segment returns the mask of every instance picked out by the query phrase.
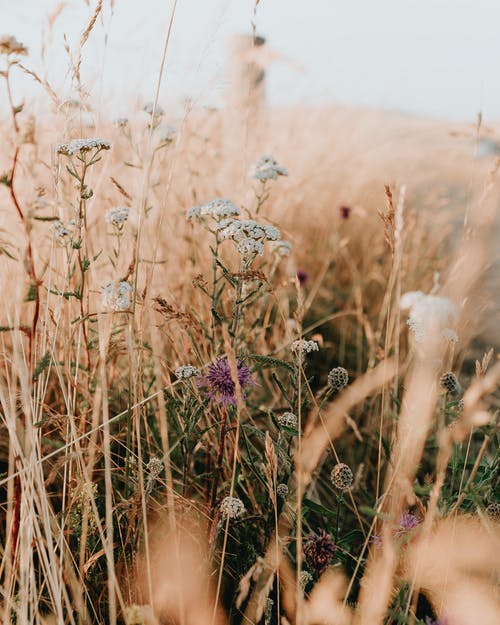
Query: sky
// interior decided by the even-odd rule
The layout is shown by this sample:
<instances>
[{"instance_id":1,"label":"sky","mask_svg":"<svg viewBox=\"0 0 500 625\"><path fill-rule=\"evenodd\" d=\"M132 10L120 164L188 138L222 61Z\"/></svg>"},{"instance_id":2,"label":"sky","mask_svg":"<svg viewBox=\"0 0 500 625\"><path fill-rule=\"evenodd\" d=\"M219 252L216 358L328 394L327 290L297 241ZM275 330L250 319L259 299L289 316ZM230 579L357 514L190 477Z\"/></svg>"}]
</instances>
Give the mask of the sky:
<instances>
[{"instance_id":1,"label":"sky","mask_svg":"<svg viewBox=\"0 0 500 625\"><path fill-rule=\"evenodd\" d=\"M500 0L287 0L260 0L256 9L256 28L268 41L270 63L267 73L267 92L270 105L281 106L299 102L317 105L328 103L388 109L455 120L474 121L480 110L486 120L500 120ZM94 103L124 113L132 99L145 102L153 99L165 40L175 0L104 0L104 9L83 50L82 77ZM200 104L219 104L229 86L225 66L229 36L240 33L251 33L255 0L177 0L159 102L183 101L187 97ZM68 73L68 47L75 59L78 55L80 39L98 0L0 0L0 33L12 34L31 48L26 64L45 76L58 92L71 98L72 88ZM19 80L19 88L28 99L36 96L31 82ZM51 29L49 22L57 7L61 10Z\"/></svg>"}]
</instances>

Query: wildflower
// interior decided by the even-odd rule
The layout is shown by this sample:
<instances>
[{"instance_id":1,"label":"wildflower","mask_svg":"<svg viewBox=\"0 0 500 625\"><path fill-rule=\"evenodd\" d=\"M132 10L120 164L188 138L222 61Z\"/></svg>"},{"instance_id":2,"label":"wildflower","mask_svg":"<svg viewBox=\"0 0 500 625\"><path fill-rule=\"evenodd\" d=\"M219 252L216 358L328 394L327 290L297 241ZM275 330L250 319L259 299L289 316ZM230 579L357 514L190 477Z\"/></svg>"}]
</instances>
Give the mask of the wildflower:
<instances>
[{"instance_id":1,"label":"wildflower","mask_svg":"<svg viewBox=\"0 0 500 625\"><path fill-rule=\"evenodd\" d=\"M62 221L58 220L53 223L51 227L59 243L66 244L70 241L70 237L72 233L70 229L65 226Z\"/></svg>"},{"instance_id":2,"label":"wildflower","mask_svg":"<svg viewBox=\"0 0 500 625\"><path fill-rule=\"evenodd\" d=\"M234 216L240 215L240 210L232 201L225 199L219 198L210 201L200 206L192 206L186 213L186 219L200 219L206 217L210 217L216 220L218 220Z\"/></svg>"},{"instance_id":3,"label":"wildflower","mask_svg":"<svg viewBox=\"0 0 500 625\"><path fill-rule=\"evenodd\" d=\"M130 209L126 207L117 207L110 210L106 212L105 217L106 222L107 222L120 229L128 219L130 211Z\"/></svg>"},{"instance_id":4,"label":"wildflower","mask_svg":"<svg viewBox=\"0 0 500 625\"><path fill-rule=\"evenodd\" d=\"M401 515L398 520L397 525L395 529L395 536L399 538L409 533L417 527L420 523L419 519L415 515L411 513L406 512Z\"/></svg>"},{"instance_id":5,"label":"wildflower","mask_svg":"<svg viewBox=\"0 0 500 625\"><path fill-rule=\"evenodd\" d=\"M232 377L230 365L228 359L225 357L219 359L213 364L208 367L208 373L204 376L197 376L197 385L202 388L207 388L206 392L210 399L222 405L236 405L237 401L235 384ZM242 394L241 399L246 400L245 388L251 384L255 383L252 379L251 371L241 360L237 360L237 371L238 379Z\"/></svg>"},{"instance_id":6,"label":"wildflower","mask_svg":"<svg viewBox=\"0 0 500 625\"><path fill-rule=\"evenodd\" d=\"M217 229L220 233L222 239L232 239L235 243L247 238L259 241L267 240L270 241L277 241L280 237L280 230L274 226L257 222L253 220L226 219L219 223Z\"/></svg>"},{"instance_id":7,"label":"wildflower","mask_svg":"<svg viewBox=\"0 0 500 625\"><path fill-rule=\"evenodd\" d=\"M329 372L328 377L328 384L332 389L337 391L347 386L349 379L348 373L346 369L342 367L335 367Z\"/></svg>"},{"instance_id":8,"label":"wildflower","mask_svg":"<svg viewBox=\"0 0 500 625\"><path fill-rule=\"evenodd\" d=\"M253 257L257 255L263 255L264 251L264 247L263 242L247 237L238 242L237 246L237 250L242 256L247 257Z\"/></svg>"},{"instance_id":9,"label":"wildflower","mask_svg":"<svg viewBox=\"0 0 500 625\"><path fill-rule=\"evenodd\" d=\"M265 155L260 158L253 168L252 177L263 182L271 179L276 180L278 176L288 176L288 171L286 168L279 166L273 156L269 155Z\"/></svg>"},{"instance_id":10,"label":"wildflower","mask_svg":"<svg viewBox=\"0 0 500 625\"><path fill-rule=\"evenodd\" d=\"M124 612L125 622L129 625L145 625L146 623L153 622L154 618L151 606L145 605L132 604L125 607Z\"/></svg>"},{"instance_id":11,"label":"wildflower","mask_svg":"<svg viewBox=\"0 0 500 625\"><path fill-rule=\"evenodd\" d=\"M303 358L304 355L310 353L314 351L319 351L319 347L317 341L300 339L294 341L291 346L291 349L294 354L299 355Z\"/></svg>"},{"instance_id":12,"label":"wildflower","mask_svg":"<svg viewBox=\"0 0 500 625\"><path fill-rule=\"evenodd\" d=\"M56 153L71 157L79 153L81 154L95 149L98 150L109 150L111 147L111 143L105 139L97 138L90 138L88 139L78 139L68 142L69 143L58 144L55 148Z\"/></svg>"},{"instance_id":13,"label":"wildflower","mask_svg":"<svg viewBox=\"0 0 500 625\"><path fill-rule=\"evenodd\" d=\"M456 376L453 372L446 372L441 376L440 381L440 386L448 392L454 395L460 394L461 388L460 384Z\"/></svg>"},{"instance_id":14,"label":"wildflower","mask_svg":"<svg viewBox=\"0 0 500 625\"><path fill-rule=\"evenodd\" d=\"M272 612L274 604L274 602L269 596L266 600L266 607L264 617L264 625L269 625L271 621L272 617Z\"/></svg>"},{"instance_id":15,"label":"wildflower","mask_svg":"<svg viewBox=\"0 0 500 625\"><path fill-rule=\"evenodd\" d=\"M171 143L172 143L175 138L176 133L176 129L172 126L168 125L163 129L162 134L160 141L161 144L164 145Z\"/></svg>"},{"instance_id":16,"label":"wildflower","mask_svg":"<svg viewBox=\"0 0 500 625\"><path fill-rule=\"evenodd\" d=\"M129 122L128 118L124 117L120 117L113 120L113 124L117 127L122 129L127 127L129 123Z\"/></svg>"},{"instance_id":17,"label":"wildflower","mask_svg":"<svg viewBox=\"0 0 500 625\"><path fill-rule=\"evenodd\" d=\"M227 496L221 501L220 508L221 513L224 518L235 519L243 515L245 511L245 507L243 503L239 498Z\"/></svg>"},{"instance_id":18,"label":"wildflower","mask_svg":"<svg viewBox=\"0 0 500 625\"><path fill-rule=\"evenodd\" d=\"M259 223L253 220L238 220L230 218L221 221L217 226L221 239L229 239L233 241L236 246L238 252L247 260L252 260L257 254L262 255L264 251L264 241L277 241L280 237L280 233L278 229L271 225Z\"/></svg>"},{"instance_id":19,"label":"wildflower","mask_svg":"<svg viewBox=\"0 0 500 625\"><path fill-rule=\"evenodd\" d=\"M278 496L284 499L286 498L289 492L289 489L287 485L283 483L281 483L277 485L276 490Z\"/></svg>"},{"instance_id":20,"label":"wildflower","mask_svg":"<svg viewBox=\"0 0 500 625\"><path fill-rule=\"evenodd\" d=\"M351 207L343 205L345 206L339 206L340 214L340 215L343 220L347 220L349 217L352 209L351 208Z\"/></svg>"},{"instance_id":21,"label":"wildflower","mask_svg":"<svg viewBox=\"0 0 500 625\"><path fill-rule=\"evenodd\" d=\"M104 307L118 312L127 310L131 304L130 294L132 293L132 287L127 281L122 281L117 284L113 282L107 283L103 288L103 303Z\"/></svg>"},{"instance_id":22,"label":"wildflower","mask_svg":"<svg viewBox=\"0 0 500 625\"><path fill-rule=\"evenodd\" d=\"M449 326L450 322L454 321L458 315L456 306L447 298L431 295L426 295L420 291L405 293L401 299L400 305L402 309L409 309L409 315L407 323L415 338L415 341L420 343L430 337L439 335L446 340L451 341L459 340L456 334Z\"/></svg>"},{"instance_id":23,"label":"wildflower","mask_svg":"<svg viewBox=\"0 0 500 625\"><path fill-rule=\"evenodd\" d=\"M152 457L148 462L146 466L146 470L150 476L152 476L155 480L159 476L162 471L164 467L163 463L161 459L157 457Z\"/></svg>"},{"instance_id":24,"label":"wildflower","mask_svg":"<svg viewBox=\"0 0 500 625\"><path fill-rule=\"evenodd\" d=\"M156 104L156 109L153 102L149 102L144 105L143 110L143 111L152 116L154 112L155 117L160 117L164 115L164 111L160 105Z\"/></svg>"},{"instance_id":25,"label":"wildflower","mask_svg":"<svg viewBox=\"0 0 500 625\"><path fill-rule=\"evenodd\" d=\"M192 365L182 365L175 370L175 375L180 379L188 379L195 376L199 376L200 372L198 368Z\"/></svg>"},{"instance_id":26,"label":"wildflower","mask_svg":"<svg viewBox=\"0 0 500 625\"><path fill-rule=\"evenodd\" d=\"M500 521L500 503L498 502L494 502L490 504L489 504L486 510L487 515L493 520L496 521Z\"/></svg>"},{"instance_id":27,"label":"wildflower","mask_svg":"<svg viewBox=\"0 0 500 625\"><path fill-rule=\"evenodd\" d=\"M302 570L299 575L299 584L302 590L305 591L306 587L313 581L313 577L308 571L304 570Z\"/></svg>"},{"instance_id":28,"label":"wildflower","mask_svg":"<svg viewBox=\"0 0 500 625\"><path fill-rule=\"evenodd\" d=\"M330 534L321 529L318 533L311 533L305 542L304 549L304 555L307 563L316 573L318 577L325 571L335 558L336 550L336 546Z\"/></svg>"},{"instance_id":29,"label":"wildflower","mask_svg":"<svg viewBox=\"0 0 500 625\"><path fill-rule=\"evenodd\" d=\"M339 463L332 469L330 478L333 485L337 488L342 491L348 490L352 486L354 478L353 473L349 466L344 463Z\"/></svg>"},{"instance_id":30,"label":"wildflower","mask_svg":"<svg viewBox=\"0 0 500 625\"><path fill-rule=\"evenodd\" d=\"M26 55L28 52L28 48L18 41L14 36L8 35L0 35L0 54L4 54L9 55L13 54L22 55Z\"/></svg>"},{"instance_id":31,"label":"wildflower","mask_svg":"<svg viewBox=\"0 0 500 625\"><path fill-rule=\"evenodd\" d=\"M298 421L297 417L294 413L290 412L285 412L277 417L277 420L280 425L293 429L297 429Z\"/></svg>"},{"instance_id":32,"label":"wildflower","mask_svg":"<svg viewBox=\"0 0 500 625\"><path fill-rule=\"evenodd\" d=\"M290 253L292 247L291 243L285 240L277 240L279 241L274 241L270 243L272 251L276 253L280 257L288 256Z\"/></svg>"},{"instance_id":33,"label":"wildflower","mask_svg":"<svg viewBox=\"0 0 500 625\"><path fill-rule=\"evenodd\" d=\"M296 273L297 278L299 282L300 286L304 286L308 280L308 275L305 271L301 270L298 270Z\"/></svg>"},{"instance_id":34,"label":"wildflower","mask_svg":"<svg viewBox=\"0 0 500 625\"><path fill-rule=\"evenodd\" d=\"M442 330L441 334L444 339L450 343L454 343L458 342L458 336L456 332L450 328L446 328Z\"/></svg>"}]
</instances>

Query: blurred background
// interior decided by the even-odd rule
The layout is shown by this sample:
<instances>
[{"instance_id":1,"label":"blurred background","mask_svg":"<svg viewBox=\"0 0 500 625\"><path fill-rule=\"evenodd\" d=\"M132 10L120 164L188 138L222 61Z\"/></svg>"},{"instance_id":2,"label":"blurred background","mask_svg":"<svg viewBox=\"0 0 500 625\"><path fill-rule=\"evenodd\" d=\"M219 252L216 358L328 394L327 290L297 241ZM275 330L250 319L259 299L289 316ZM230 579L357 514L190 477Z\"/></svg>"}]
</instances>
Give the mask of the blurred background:
<instances>
[{"instance_id":1,"label":"blurred background","mask_svg":"<svg viewBox=\"0 0 500 625\"><path fill-rule=\"evenodd\" d=\"M252 21L258 34L266 37L268 45L258 61L266 68L266 91L270 106L337 104L380 108L455 121L473 121L480 110L485 121L496 121L500 116L500 39L498 35L500 4L497 0L353 0L261 0L255 8L255 0L177 0L159 103L184 103L187 97L197 105L218 106L231 84L225 69L230 35L252 32ZM165 41L174 6L174 0L105 0L97 23L82 51L82 79L94 105L112 106L118 116L133 103L153 100ZM14 35L31 49L28 65L47 78L58 93L73 97L68 58L78 59L81 36L97 5L95 0L0 0L0 32ZM36 88L31 80L18 78L26 98L36 100Z\"/></svg>"}]
</instances>

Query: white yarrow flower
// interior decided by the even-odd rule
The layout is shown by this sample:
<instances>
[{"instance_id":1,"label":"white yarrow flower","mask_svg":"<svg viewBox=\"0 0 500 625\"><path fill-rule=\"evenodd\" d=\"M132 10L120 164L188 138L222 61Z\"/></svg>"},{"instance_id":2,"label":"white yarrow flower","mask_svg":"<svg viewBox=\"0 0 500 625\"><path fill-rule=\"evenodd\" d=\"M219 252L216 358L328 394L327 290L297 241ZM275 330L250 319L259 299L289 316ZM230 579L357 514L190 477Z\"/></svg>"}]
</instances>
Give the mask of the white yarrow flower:
<instances>
[{"instance_id":1,"label":"white yarrow flower","mask_svg":"<svg viewBox=\"0 0 500 625\"><path fill-rule=\"evenodd\" d=\"M247 237L238 242L237 251L243 256L247 257L251 257L257 255L263 255L264 251L264 246L261 241L257 241L251 238Z\"/></svg>"},{"instance_id":2,"label":"white yarrow flower","mask_svg":"<svg viewBox=\"0 0 500 625\"><path fill-rule=\"evenodd\" d=\"M192 365L182 365L175 370L175 374L177 378L182 379L188 379L192 377L196 376L200 374L200 372L198 368Z\"/></svg>"},{"instance_id":3,"label":"white yarrow flower","mask_svg":"<svg viewBox=\"0 0 500 625\"><path fill-rule=\"evenodd\" d=\"M292 352L299 355L303 355L308 354L314 351L319 351L319 347L317 341L300 339L293 342L291 346Z\"/></svg>"},{"instance_id":4,"label":"white yarrow flower","mask_svg":"<svg viewBox=\"0 0 500 625\"><path fill-rule=\"evenodd\" d=\"M409 315L407 324L414 336L416 342L420 343L424 342L427 338L440 336L446 340L456 342L458 339L456 332L450 327L458 316L458 311L454 303L448 298L432 295L427 295L420 291L415 291L406 293L401 297L400 306L403 309L409 309Z\"/></svg>"},{"instance_id":5,"label":"white yarrow flower","mask_svg":"<svg viewBox=\"0 0 500 625\"><path fill-rule=\"evenodd\" d=\"M152 116L154 112L156 117L160 117L164 115L164 111L158 103L155 110L154 104L153 102L149 102L144 105L143 110L143 111Z\"/></svg>"},{"instance_id":6,"label":"white yarrow flower","mask_svg":"<svg viewBox=\"0 0 500 625\"><path fill-rule=\"evenodd\" d=\"M253 220L224 219L218 224L217 229L222 240L233 240L239 253L248 258L263 254L265 241L277 241L280 237L280 231L275 226L259 223Z\"/></svg>"},{"instance_id":7,"label":"white yarrow flower","mask_svg":"<svg viewBox=\"0 0 500 625\"><path fill-rule=\"evenodd\" d=\"M122 281L117 284L114 282L110 282L105 285L102 290L102 297L103 305L105 308L113 310L117 312L124 311L130 308L131 302L131 294L133 290L131 284L125 281Z\"/></svg>"},{"instance_id":8,"label":"white yarrow flower","mask_svg":"<svg viewBox=\"0 0 500 625\"><path fill-rule=\"evenodd\" d=\"M239 498L227 496L221 501L220 508L221 513L224 518L235 519L243 515L245 511L245 507L242 501Z\"/></svg>"},{"instance_id":9,"label":"white yarrow flower","mask_svg":"<svg viewBox=\"0 0 500 625\"><path fill-rule=\"evenodd\" d=\"M94 149L99 150L109 150L111 147L111 143L105 139L97 138L91 138L87 139L78 139L68 142L69 143L58 144L55 148L56 153L68 156L73 156L76 154L90 151Z\"/></svg>"},{"instance_id":10,"label":"white yarrow flower","mask_svg":"<svg viewBox=\"0 0 500 625\"><path fill-rule=\"evenodd\" d=\"M278 496L284 499L286 498L289 492L289 489L287 485L283 483L281 483L277 485L276 490Z\"/></svg>"},{"instance_id":11,"label":"white yarrow flower","mask_svg":"<svg viewBox=\"0 0 500 625\"><path fill-rule=\"evenodd\" d=\"M70 229L64 225L63 221L57 220L51 226L52 231L53 229L54 234L60 244L66 244L70 241L70 237L72 233Z\"/></svg>"},{"instance_id":12,"label":"white yarrow flower","mask_svg":"<svg viewBox=\"0 0 500 625\"><path fill-rule=\"evenodd\" d=\"M270 243L272 251L276 253L280 257L288 256L292 248L292 244L285 240L278 240Z\"/></svg>"},{"instance_id":13,"label":"white yarrow flower","mask_svg":"<svg viewBox=\"0 0 500 625\"><path fill-rule=\"evenodd\" d=\"M105 215L105 220L112 225L117 227L121 227L128 219L130 211L129 207L119 207L108 210Z\"/></svg>"},{"instance_id":14,"label":"white yarrow flower","mask_svg":"<svg viewBox=\"0 0 500 625\"><path fill-rule=\"evenodd\" d=\"M255 165L252 172L252 177L261 181L264 182L268 180L276 180L280 176L288 176L288 171L286 168L279 166L273 155L263 155Z\"/></svg>"},{"instance_id":15,"label":"white yarrow flower","mask_svg":"<svg viewBox=\"0 0 500 625\"><path fill-rule=\"evenodd\" d=\"M120 128L126 128L129 122L128 118L124 117L120 117L115 119L114 119L112 123L117 127Z\"/></svg>"},{"instance_id":16,"label":"white yarrow flower","mask_svg":"<svg viewBox=\"0 0 500 625\"><path fill-rule=\"evenodd\" d=\"M290 412L285 412L277 417L277 420L280 425L294 429L296 429L298 425L298 418L294 413Z\"/></svg>"}]
</instances>

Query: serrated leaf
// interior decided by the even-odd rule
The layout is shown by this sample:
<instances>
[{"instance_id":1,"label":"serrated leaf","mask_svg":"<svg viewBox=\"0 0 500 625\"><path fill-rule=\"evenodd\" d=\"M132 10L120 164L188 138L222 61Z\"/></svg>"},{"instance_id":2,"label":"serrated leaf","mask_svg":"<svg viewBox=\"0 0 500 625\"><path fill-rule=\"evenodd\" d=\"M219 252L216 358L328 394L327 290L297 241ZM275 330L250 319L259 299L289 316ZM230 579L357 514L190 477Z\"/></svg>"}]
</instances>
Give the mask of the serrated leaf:
<instances>
[{"instance_id":1,"label":"serrated leaf","mask_svg":"<svg viewBox=\"0 0 500 625\"><path fill-rule=\"evenodd\" d=\"M286 368L293 372L293 367L287 362L280 359L274 358L270 356L266 356L255 354L249 354L248 358L262 364L262 366L274 366L278 367L278 366Z\"/></svg>"},{"instance_id":2,"label":"serrated leaf","mask_svg":"<svg viewBox=\"0 0 500 625\"><path fill-rule=\"evenodd\" d=\"M51 356L50 352L46 352L40 360L36 366L32 376L32 381L36 381L43 371L44 371L49 367L51 360Z\"/></svg>"}]
</instances>

